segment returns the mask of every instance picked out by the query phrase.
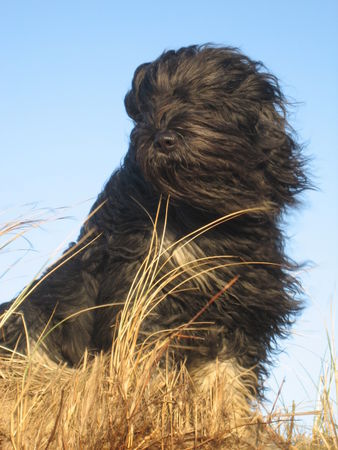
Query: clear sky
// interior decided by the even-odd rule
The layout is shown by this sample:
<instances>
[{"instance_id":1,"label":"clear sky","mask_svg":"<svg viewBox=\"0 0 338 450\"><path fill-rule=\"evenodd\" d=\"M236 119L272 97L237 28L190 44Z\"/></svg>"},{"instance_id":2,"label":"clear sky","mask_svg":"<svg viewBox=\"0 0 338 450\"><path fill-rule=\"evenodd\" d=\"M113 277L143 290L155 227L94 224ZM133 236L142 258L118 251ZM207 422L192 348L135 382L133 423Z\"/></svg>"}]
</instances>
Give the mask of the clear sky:
<instances>
[{"instance_id":1,"label":"clear sky","mask_svg":"<svg viewBox=\"0 0 338 450\"><path fill-rule=\"evenodd\" d=\"M285 375L284 398L288 405L294 399L307 409L313 403L319 371L326 347L325 322L337 322L337 315L330 316L330 304L337 300L338 258L338 131L338 2L334 0L285 0L280 2L268 0L153 1L44 1L14 0L10 2L0 2L0 194L0 222L13 219L20 215L67 215L71 218L52 222L27 235L31 243L24 240L0 253L0 301L8 300L32 278L53 250L67 242L71 233L75 235L93 200L126 151L131 124L124 111L123 100L135 69L139 64L157 57L163 50L191 44L210 42L238 47L252 58L261 60L280 78L284 91L296 104L292 111L291 120L312 159L311 167L313 179L320 190L306 194L304 207L291 218L287 230L293 241L288 245L290 254L298 261L312 261L312 266L301 274L307 298L307 308L295 327L292 339L280 343L285 351L273 373L279 382ZM13 269L6 271L20 256L25 256ZM275 387L273 376L270 385Z\"/></svg>"}]
</instances>

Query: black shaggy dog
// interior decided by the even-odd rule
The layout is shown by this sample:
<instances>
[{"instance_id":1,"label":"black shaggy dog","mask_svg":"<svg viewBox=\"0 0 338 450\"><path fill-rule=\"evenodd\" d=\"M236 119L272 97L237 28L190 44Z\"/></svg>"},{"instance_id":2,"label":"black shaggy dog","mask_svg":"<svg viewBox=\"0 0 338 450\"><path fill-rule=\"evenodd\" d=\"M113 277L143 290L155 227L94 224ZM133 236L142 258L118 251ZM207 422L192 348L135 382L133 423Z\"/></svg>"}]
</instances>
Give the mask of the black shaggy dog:
<instances>
[{"instance_id":1,"label":"black shaggy dog","mask_svg":"<svg viewBox=\"0 0 338 450\"><path fill-rule=\"evenodd\" d=\"M156 232L163 237L163 251L160 257L158 279L174 272L178 275L162 286L157 298L163 298L144 320L140 334L140 339L162 330L174 329L198 317L186 340L173 351L177 360L184 360L202 384L215 369L215 361L223 366L225 373L235 375L251 368L256 381L251 382L252 392L258 391L277 338L284 336L300 308L297 283L291 272L297 267L284 255L284 241L281 225L287 207L296 205L296 195L308 187L300 149L286 120L285 101L276 78L267 72L262 64L249 59L234 48L207 45L188 47L166 52L153 62L141 65L135 72L131 89L125 97L126 110L134 122L129 149L121 167L114 172L92 208L93 213L83 226L77 245L71 244L60 268L51 267L44 282L37 280L31 294L5 322L1 331L1 345L26 353L27 345L23 324L24 319L32 346L46 326L54 329L43 341L40 348L50 359L77 365L87 348L90 352L110 349L120 311L133 281L148 252L154 229L153 222L161 198L162 205L157 216ZM209 301L232 280L236 282L214 301ZM81 314L73 314L84 309L112 303L116 305L89 310ZM12 303L2 305L3 313Z\"/></svg>"}]
</instances>

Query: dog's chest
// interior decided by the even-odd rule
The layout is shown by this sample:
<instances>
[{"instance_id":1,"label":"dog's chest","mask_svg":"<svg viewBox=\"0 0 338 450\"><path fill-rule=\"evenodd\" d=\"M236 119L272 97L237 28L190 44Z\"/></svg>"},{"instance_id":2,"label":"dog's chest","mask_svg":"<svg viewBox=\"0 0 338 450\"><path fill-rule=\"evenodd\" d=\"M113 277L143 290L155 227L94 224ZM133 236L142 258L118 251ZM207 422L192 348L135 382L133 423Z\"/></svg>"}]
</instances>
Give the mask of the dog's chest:
<instances>
[{"instance_id":1,"label":"dog's chest","mask_svg":"<svg viewBox=\"0 0 338 450\"><path fill-rule=\"evenodd\" d=\"M169 229L165 232L161 253L161 264L162 272L167 274L174 275L177 282L181 282L188 287L192 286L196 288L201 292L208 294L213 291L220 281L220 271L223 271L224 261L220 255L213 253L212 249L213 245L206 239L202 239L197 236L188 236L184 238L177 238L177 235Z\"/></svg>"}]
</instances>

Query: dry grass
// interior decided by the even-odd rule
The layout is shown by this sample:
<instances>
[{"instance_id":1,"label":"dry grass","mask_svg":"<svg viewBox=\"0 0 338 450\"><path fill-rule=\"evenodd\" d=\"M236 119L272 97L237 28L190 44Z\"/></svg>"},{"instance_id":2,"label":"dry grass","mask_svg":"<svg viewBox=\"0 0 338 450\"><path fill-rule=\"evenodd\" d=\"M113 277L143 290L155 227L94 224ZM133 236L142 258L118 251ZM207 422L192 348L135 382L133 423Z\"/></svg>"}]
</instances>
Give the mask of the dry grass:
<instances>
[{"instance_id":1,"label":"dry grass","mask_svg":"<svg viewBox=\"0 0 338 450\"><path fill-rule=\"evenodd\" d=\"M296 427L297 411L272 413L264 417L253 408L239 418L234 413L237 406L234 402L233 390L238 383L238 378L224 377L218 373L207 392L199 392L184 366L177 368L169 366L167 355L172 344L184 338L184 333L194 327L199 319L199 314L183 327L152 336L140 345L137 339L142 321L163 298L159 295L168 279L158 278L160 260L159 256L165 253L163 236L159 238L155 232L149 252L131 287L119 320L110 355L98 355L91 360L85 354L82 365L76 369L53 365L47 360L37 357L41 354L38 342L37 348L32 348L29 356L13 353L0 358L0 448L31 449L200 449L263 449L267 448L328 449L338 448L338 442L333 397L334 391L338 386L333 337L330 341L330 358L321 380L319 413L315 418L312 433L305 434ZM0 236L8 235L11 242L27 230L27 221L0 228ZM192 277L190 264L177 268L168 275L171 281L183 272ZM204 259L191 263L201 272L210 270L210 261ZM202 229L188 236L177 244L182 246L199 233L206 231ZM20 296L20 301L28 301L29 288ZM0 327L9 316L0 318ZM208 303L217 301L218 293ZM177 285L176 289L184 289L183 285ZM224 289L235 283L235 278ZM230 215L222 220L231 220ZM9 236L8 229L14 234Z\"/></svg>"},{"instance_id":2,"label":"dry grass","mask_svg":"<svg viewBox=\"0 0 338 450\"><path fill-rule=\"evenodd\" d=\"M306 412L297 412L294 403L290 412L284 410L275 414L275 424L274 428L277 433L285 437L286 442L294 448L301 450L305 450L338 449L338 427L337 423L338 413L337 407L338 391L338 372L336 354L334 350L334 338L333 333L328 336L328 342L329 352L328 357L323 358L322 367L319 383L317 387L317 401L316 410L310 410ZM312 429L306 429L304 424L297 425L298 419L306 416L313 416Z\"/></svg>"}]
</instances>

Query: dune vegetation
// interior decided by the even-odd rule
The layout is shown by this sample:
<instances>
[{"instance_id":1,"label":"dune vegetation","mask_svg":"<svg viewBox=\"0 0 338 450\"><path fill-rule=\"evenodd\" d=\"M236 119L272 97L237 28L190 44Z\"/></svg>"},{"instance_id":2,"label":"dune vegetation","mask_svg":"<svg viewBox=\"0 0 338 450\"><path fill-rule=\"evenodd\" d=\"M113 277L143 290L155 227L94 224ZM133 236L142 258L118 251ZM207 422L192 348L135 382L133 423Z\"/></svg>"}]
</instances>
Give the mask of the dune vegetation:
<instances>
[{"instance_id":1,"label":"dune vegetation","mask_svg":"<svg viewBox=\"0 0 338 450\"><path fill-rule=\"evenodd\" d=\"M149 254L133 284L120 316L110 354L85 355L79 367L71 368L64 364L57 365L39 352L43 337L30 348L27 355L2 349L0 360L0 449L236 449L338 449L337 411L335 401L338 388L338 379L333 336L329 337L329 353L318 388L318 406L316 411L298 412L295 407L288 411L280 407L278 395L274 405L270 406L270 413L262 412L263 408L253 402L250 412L244 417L234 417L235 401L231 393L237 380L217 376L207 392L198 392L184 364L174 367L168 363L167 355L173 343L181 339L186 331L194 327L197 316L183 327L166 331L140 345L138 335L143 319L159 300L153 288L158 261L157 256L162 250L162 239L155 234ZM39 220L17 220L0 226L1 250L22 237L33 227L39 226ZM8 311L0 317L0 332L10 314L17 314L16 309L20 302L29 301L29 285ZM297 425L299 417L305 414L313 416L313 430L305 430ZM200 270L206 270L204 261ZM225 288L237 281L233 279ZM217 295L209 301L217 301ZM176 277L176 271L169 276ZM26 336L29 343L29 330ZM178 271L186 270L182 266Z\"/></svg>"}]
</instances>

